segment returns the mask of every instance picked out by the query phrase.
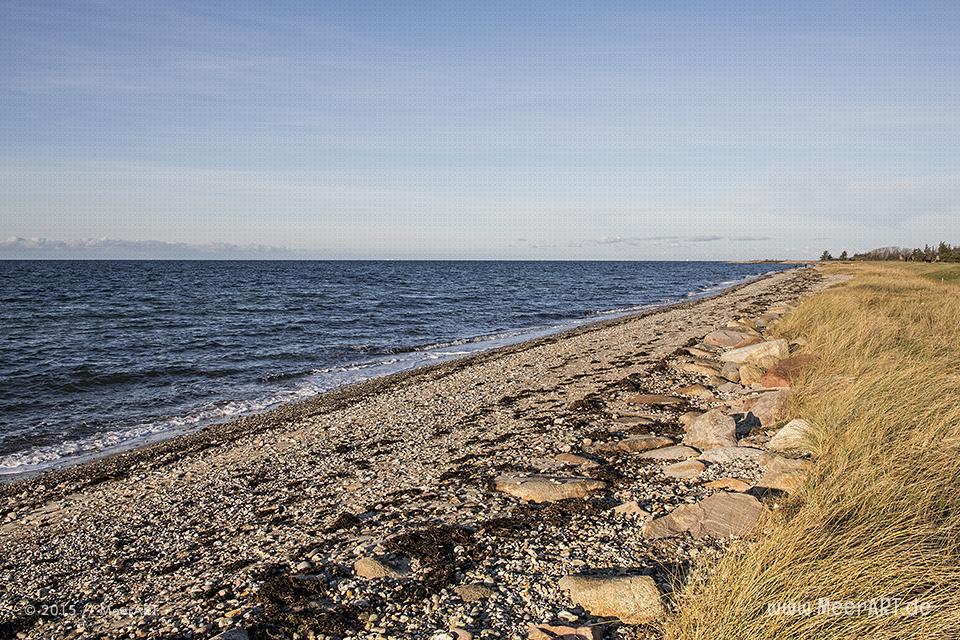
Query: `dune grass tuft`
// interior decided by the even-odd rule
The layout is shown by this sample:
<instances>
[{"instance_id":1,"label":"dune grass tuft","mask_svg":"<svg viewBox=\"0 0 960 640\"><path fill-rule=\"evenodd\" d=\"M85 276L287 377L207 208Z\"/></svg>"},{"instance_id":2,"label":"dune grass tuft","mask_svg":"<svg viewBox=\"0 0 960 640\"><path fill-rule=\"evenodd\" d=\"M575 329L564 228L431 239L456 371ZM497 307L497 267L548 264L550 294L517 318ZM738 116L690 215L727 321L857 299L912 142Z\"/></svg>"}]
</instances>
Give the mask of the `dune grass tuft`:
<instances>
[{"instance_id":1,"label":"dune grass tuft","mask_svg":"<svg viewBox=\"0 0 960 640\"><path fill-rule=\"evenodd\" d=\"M816 460L805 488L767 517L756 539L733 548L714 565L698 567L678 596L678 613L665 626L666 638L680 640L851 639L960 638L960 287L933 275L933 266L871 263L838 267L854 277L848 282L809 299L774 328L784 337L806 337L807 350L820 356L797 386L789 417L802 417L813 423Z\"/></svg>"}]
</instances>

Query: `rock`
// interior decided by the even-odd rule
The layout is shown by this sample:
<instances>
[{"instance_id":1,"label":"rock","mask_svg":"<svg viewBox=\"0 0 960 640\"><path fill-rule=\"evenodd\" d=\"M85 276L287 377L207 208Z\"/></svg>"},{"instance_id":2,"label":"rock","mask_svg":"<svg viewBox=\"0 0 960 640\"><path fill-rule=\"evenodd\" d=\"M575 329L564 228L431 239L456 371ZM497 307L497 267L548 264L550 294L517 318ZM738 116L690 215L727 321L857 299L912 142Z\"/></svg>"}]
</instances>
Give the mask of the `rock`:
<instances>
[{"instance_id":1,"label":"rock","mask_svg":"<svg viewBox=\"0 0 960 640\"><path fill-rule=\"evenodd\" d=\"M460 597L464 602L470 603L488 599L494 592L493 588L485 584L479 583L470 583L472 584L457 585L453 589Z\"/></svg>"},{"instance_id":2,"label":"rock","mask_svg":"<svg viewBox=\"0 0 960 640\"><path fill-rule=\"evenodd\" d=\"M721 329L712 332L706 335L702 341L706 344L722 347L739 348L754 344L761 342L761 338L751 334L738 331L731 329Z\"/></svg>"},{"instance_id":3,"label":"rock","mask_svg":"<svg viewBox=\"0 0 960 640\"><path fill-rule=\"evenodd\" d=\"M749 335L760 336L759 330L760 326L757 321L748 317L741 317L725 324L725 328L747 334Z\"/></svg>"},{"instance_id":4,"label":"rock","mask_svg":"<svg viewBox=\"0 0 960 640\"><path fill-rule=\"evenodd\" d=\"M676 396L659 394L630 394L623 399L629 404L656 406L665 406L678 404L682 404L684 400Z\"/></svg>"},{"instance_id":5,"label":"rock","mask_svg":"<svg viewBox=\"0 0 960 640\"><path fill-rule=\"evenodd\" d=\"M757 365L748 363L740 366L739 369L739 378L742 385L748 386L760 383L764 375L764 370Z\"/></svg>"},{"instance_id":6,"label":"rock","mask_svg":"<svg viewBox=\"0 0 960 640\"><path fill-rule=\"evenodd\" d=\"M718 391L728 394L735 394L743 392L744 387L734 382L725 382L717 387Z\"/></svg>"},{"instance_id":7,"label":"rock","mask_svg":"<svg viewBox=\"0 0 960 640\"><path fill-rule=\"evenodd\" d=\"M766 371L778 363L779 359L775 356L771 355L766 355L756 359L755 364L762 370Z\"/></svg>"},{"instance_id":8,"label":"rock","mask_svg":"<svg viewBox=\"0 0 960 640\"><path fill-rule=\"evenodd\" d=\"M676 392L683 396L696 398L704 400L715 400L716 398L712 392L701 384L691 384L678 389Z\"/></svg>"},{"instance_id":9,"label":"rock","mask_svg":"<svg viewBox=\"0 0 960 640\"><path fill-rule=\"evenodd\" d=\"M644 536L648 538L663 538L688 532L696 539L707 537L722 538L747 535L755 526L764 507L757 499L747 494L722 492L714 494L697 503L680 505L667 515L648 522L644 528Z\"/></svg>"},{"instance_id":10,"label":"rock","mask_svg":"<svg viewBox=\"0 0 960 640\"><path fill-rule=\"evenodd\" d=\"M714 365L701 362L682 362L675 365L675 370L696 375L711 376L719 375L720 371L719 365Z\"/></svg>"},{"instance_id":11,"label":"rock","mask_svg":"<svg viewBox=\"0 0 960 640\"><path fill-rule=\"evenodd\" d=\"M600 466L597 461L583 456L571 453L561 453L555 457L555 460L565 465L587 469L594 468Z\"/></svg>"},{"instance_id":12,"label":"rock","mask_svg":"<svg viewBox=\"0 0 960 640\"><path fill-rule=\"evenodd\" d=\"M246 630L238 628L234 628L223 632L214 637L213 640L249 640L249 636Z\"/></svg>"},{"instance_id":13,"label":"rock","mask_svg":"<svg viewBox=\"0 0 960 640\"><path fill-rule=\"evenodd\" d=\"M450 629L450 633L454 636L454 640L473 640L474 636L471 632L465 629L456 627Z\"/></svg>"},{"instance_id":14,"label":"rock","mask_svg":"<svg viewBox=\"0 0 960 640\"><path fill-rule=\"evenodd\" d=\"M751 486L748 481L737 478L726 477L708 482L703 485L706 488L717 490L725 490L737 492L746 492Z\"/></svg>"},{"instance_id":15,"label":"rock","mask_svg":"<svg viewBox=\"0 0 960 640\"><path fill-rule=\"evenodd\" d=\"M779 361L769 368L759 382L766 388L789 388L792 384L799 376L804 368L816 360L815 356L808 354L803 354L792 356Z\"/></svg>"},{"instance_id":16,"label":"rock","mask_svg":"<svg viewBox=\"0 0 960 640\"><path fill-rule=\"evenodd\" d=\"M678 445L655 449L639 454L638 458L658 460L682 460L696 457L701 452L690 447Z\"/></svg>"},{"instance_id":17,"label":"rock","mask_svg":"<svg viewBox=\"0 0 960 640\"><path fill-rule=\"evenodd\" d=\"M698 358L708 359L713 357L716 355L717 351L710 351L701 347L688 347L684 349L688 354Z\"/></svg>"},{"instance_id":18,"label":"rock","mask_svg":"<svg viewBox=\"0 0 960 640\"><path fill-rule=\"evenodd\" d=\"M654 420L646 416L632 415L619 415L615 420L617 423L629 425L649 425L654 423Z\"/></svg>"},{"instance_id":19,"label":"rock","mask_svg":"<svg viewBox=\"0 0 960 640\"><path fill-rule=\"evenodd\" d=\"M384 578L401 579L407 577L406 572L403 572L376 558L368 556L358 559L354 564L354 572L359 577L367 579L375 579Z\"/></svg>"},{"instance_id":20,"label":"rock","mask_svg":"<svg viewBox=\"0 0 960 640\"><path fill-rule=\"evenodd\" d=\"M642 452L667 446L674 443L672 439L666 437L643 434L645 435L632 436L621 440L611 444L611 450L626 452Z\"/></svg>"},{"instance_id":21,"label":"rock","mask_svg":"<svg viewBox=\"0 0 960 640\"><path fill-rule=\"evenodd\" d=\"M805 481L811 465L810 461L790 459L771 454L764 454L759 461L761 467L764 471L754 486L761 491L775 491L790 494L794 493L802 486Z\"/></svg>"},{"instance_id":22,"label":"rock","mask_svg":"<svg viewBox=\"0 0 960 640\"><path fill-rule=\"evenodd\" d=\"M705 382L705 386L708 388L716 388L723 384L727 384L728 382L725 378L718 376L709 376Z\"/></svg>"},{"instance_id":23,"label":"rock","mask_svg":"<svg viewBox=\"0 0 960 640\"><path fill-rule=\"evenodd\" d=\"M626 576L611 576L569 575L560 580L559 587L569 593L572 601L596 616L613 616L627 624L645 624L661 617L664 611L659 590L651 577L646 575Z\"/></svg>"},{"instance_id":24,"label":"rock","mask_svg":"<svg viewBox=\"0 0 960 640\"><path fill-rule=\"evenodd\" d=\"M679 421L685 428L691 424L705 412L699 411L689 411L683 414L679 417Z\"/></svg>"},{"instance_id":25,"label":"rock","mask_svg":"<svg viewBox=\"0 0 960 640\"><path fill-rule=\"evenodd\" d=\"M706 468L704 464L695 460L686 460L669 465L663 469L664 474L670 477L678 479L693 479L699 476Z\"/></svg>"},{"instance_id":26,"label":"rock","mask_svg":"<svg viewBox=\"0 0 960 640\"><path fill-rule=\"evenodd\" d=\"M704 452L697 459L701 461L713 464L728 464L736 461L745 460L751 460L758 461L765 452L761 449L743 446L730 446L712 449Z\"/></svg>"},{"instance_id":27,"label":"rock","mask_svg":"<svg viewBox=\"0 0 960 640\"><path fill-rule=\"evenodd\" d=\"M739 366L735 363L729 362L725 362L720 371L720 376L731 382L738 383L740 380Z\"/></svg>"},{"instance_id":28,"label":"rock","mask_svg":"<svg viewBox=\"0 0 960 640\"><path fill-rule=\"evenodd\" d=\"M545 625L547 624L535 625L530 624L528 632L528 636L529 640L600 640L602 634L600 626L584 626L576 627L561 625Z\"/></svg>"},{"instance_id":29,"label":"rock","mask_svg":"<svg viewBox=\"0 0 960 640\"><path fill-rule=\"evenodd\" d=\"M780 390L766 393L746 399L743 404L743 412L751 414L759 420L762 426L769 427L776 423L788 397L788 392L784 390Z\"/></svg>"},{"instance_id":30,"label":"rock","mask_svg":"<svg viewBox=\"0 0 960 640\"><path fill-rule=\"evenodd\" d=\"M776 452L795 452L810 453L809 440L812 434L812 427L808 421L801 419L793 419L777 431L767 444L767 449Z\"/></svg>"},{"instance_id":31,"label":"rock","mask_svg":"<svg viewBox=\"0 0 960 640\"><path fill-rule=\"evenodd\" d=\"M643 519L649 517L651 514L640 507L636 501L629 501L621 504L613 508L613 512L622 515Z\"/></svg>"},{"instance_id":32,"label":"rock","mask_svg":"<svg viewBox=\"0 0 960 640\"><path fill-rule=\"evenodd\" d=\"M591 478L579 477L538 475L522 476L505 475L495 478L495 488L499 491L520 499L538 503L559 501L565 499L586 497L593 491L602 490L607 486L605 482Z\"/></svg>"},{"instance_id":33,"label":"rock","mask_svg":"<svg viewBox=\"0 0 960 640\"><path fill-rule=\"evenodd\" d=\"M730 362L738 364L755 363L761 358L768 356L773 356L778 359L782 359L789 356L789 348L786 339L776 339L755 344L731 350L721 355L720 358L723 362Z\"/></svg>"},{"instance_id":34,"label":"rock","mask_svg":"<svg viewBox=\"0 0 960 640\"><path fill-rule=\"evenodd\" d=\"M718 409L713 409L694 420L686 429L686 434L683 439L684 443L702 450L731 446L736 446L737 442L736 435L736 425L735 420Z\"/></svg>"}]
</instances>

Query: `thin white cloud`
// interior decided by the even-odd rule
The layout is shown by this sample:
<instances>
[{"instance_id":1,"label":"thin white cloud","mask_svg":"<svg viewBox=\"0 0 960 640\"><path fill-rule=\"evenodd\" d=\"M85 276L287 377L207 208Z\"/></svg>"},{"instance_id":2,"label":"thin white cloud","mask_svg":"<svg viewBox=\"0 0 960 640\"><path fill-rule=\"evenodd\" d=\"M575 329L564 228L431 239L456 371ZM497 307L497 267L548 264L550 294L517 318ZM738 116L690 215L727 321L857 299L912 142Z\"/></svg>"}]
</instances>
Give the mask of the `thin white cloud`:
<instances>
[{"instance_id":1,"label":"thin white cloud","mask_svg":"<svg viewBox=\"0 0 960 640\"><path fill-rule=\"evenodd\" d=\"M285 248L262 245L238 245L227 243L194 244L153 241L124 240L107 238L87 238L75 240L61 240L42 238L9 237L0 241L0 259L292 259L303 257L302 253Z\"/></svg>"}]
</instances>

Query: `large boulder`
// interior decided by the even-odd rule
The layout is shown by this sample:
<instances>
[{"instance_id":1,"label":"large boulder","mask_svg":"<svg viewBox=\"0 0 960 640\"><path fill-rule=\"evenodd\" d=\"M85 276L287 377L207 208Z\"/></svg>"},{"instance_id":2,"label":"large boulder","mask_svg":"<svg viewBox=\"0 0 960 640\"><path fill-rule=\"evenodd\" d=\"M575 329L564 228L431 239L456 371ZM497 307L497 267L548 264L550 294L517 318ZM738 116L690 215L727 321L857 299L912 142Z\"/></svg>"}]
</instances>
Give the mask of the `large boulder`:
<instances>
[{"instance_id":1,"label":"large boulder","mask_svg":"<svg viewBox=\"0 0 960 640\"><path fill-rule=\"evenodd\" d=\"M664 610L659 590L651 577L645 575L611 576L570 575L561 579L559 585L561 589L568 592L572 601L596 616L613 616L627 624L645 624L662 617Z\"/></svg>"},{"instance_id":2,"label":"large boulder","mask_svg":"<svg viewBox=\"0 0 960 640\"><path fill-rule=\"evenodd\" d=\"M731 382L738 383L740 380L739 365L731 362L727 362L723 364L720 372L720 376Z\"/></svg>"},{"instance_id":3,"label":"large boulder","mask_svg":"<svg viewBox=\"0 0 960 640\"><path fill-rule=\"evenodd\" d=\"M765 454L758 461L764 472L754 485L761 492L771 491L789 494L795 493L805 482L811 465L810 461L787 458L771 454Z\"/></svg>"},{"instance_id":4,"label":"large boulder","mask_svg":"<svg viewBox=\"0 0 960 640\"><path fill-rule=\"evenodd\" d=\"M736 425L735 420L718 409L714 409L700 416L686 428L686 434L683 439L684 443L702 450L712 449L721 447L736 446L737 442L736 435Z\"/></svg>"},{"instance_id":5,"label":"large boulder","mask_svg":"<svg viewBox=\"0 0 960 640\"><path fill-rule=\"evenodd\" d=\"M755 335L753 335L731 329L721 329L712 332L706 335L703 340L706 344L715 346L733 348L738 348L758 343L763 340Z\"/></svg>"},{"instance_id":6,"label":"large boulder","mask_svg":"<svg viewBox=\"0 0 960 640\"><path fill-rule=\"evenodd\" d=\"M816 358L810 354L799 354L801 355L792 356L777 362L762 376L760 382L764 387L771 388L787 388L791 387L793 382L799 377L805 367L814 362Z\"/></svg>"},{"instance_id":7,"label":"large boulder","mask_svg":"<svg viewBox=\"0 0 960 640\"><path fill-rule=\"evenodd\" d=\"M760 383L764 375L764 370L756 364L747 363L739 366L739 380L742 385L749 386Z\"/></svg>"},{"instance_id":8,"label":"large boulder","mask_svg":"<svg viewBox=\"0 0 960 640\"><path fill-rule=\"evenodd\" d=\"M661 538L687 533L697 539L706 537L723 538L731 536L743 536L753 530L763 510L761 503L754 497L746 494L721 492L710 496L695 504L682 504L667 515L648 522L644 528L644 536L648 538Z\"/></svg>"},{"instance_id":9,"label":"large boulder","mask_svg":"<svg viewBox=\"0 0 960 640\"><path fill-rule=\"evenodd\" d=\"M499 491L526 501L539 503L550 502L573 498L584 498L592 492L606 488L606 483L595 479L583 477L535 475L525 476L504 475L496 478L494 487Z\"/></svg>"},{"instance_id":10,"label":"large boulder","mask_svg":"<svg viewBox=\"0 0 960 640\"><path fill-rule=\"evenodd\" d=\"M783 339L776 339L755 344L731 350L721 355L720 359L725 362L730 362L738 364L756 363L764 357L771 356L777 359L783 359L789 357L789 348L787 340Z\"/></svg>"},{"instance_id":11,"label":"large boulder","mask_svg":"<svg viewBox=\"0 0 960 640\"><path fill-rule=\"evenodd\" d=\"M776 452L787 452L810 453L810 439L812 435L812 427L808 421L801 419L794 419L778 430L766 445L768 450Z\"/></svg>"},{"instance_id":12,"label":"large boulder","mask_svg":"<svg viewBox=\"0 0 960 640\"><path fill-rule=\"evenodd\" d=\"M639 454L638 458L658 460L683 460L695 457L699 455L700 451L687 446L675 445L660 448L644 452Z\"/></svg>"},{"instance_id":13,"label":"large boulder","mask_svg":"<svg viewBox=\"0 0 960 640\"><path fill-rule=\"evenodd\" d=\"M764 393L744 400L743 407L744 412L752 415L759 420L763 427L769 427L775 424L779 418L788 397L788 392L784 390L778 390Z\"/></svg>"}]
</instances>

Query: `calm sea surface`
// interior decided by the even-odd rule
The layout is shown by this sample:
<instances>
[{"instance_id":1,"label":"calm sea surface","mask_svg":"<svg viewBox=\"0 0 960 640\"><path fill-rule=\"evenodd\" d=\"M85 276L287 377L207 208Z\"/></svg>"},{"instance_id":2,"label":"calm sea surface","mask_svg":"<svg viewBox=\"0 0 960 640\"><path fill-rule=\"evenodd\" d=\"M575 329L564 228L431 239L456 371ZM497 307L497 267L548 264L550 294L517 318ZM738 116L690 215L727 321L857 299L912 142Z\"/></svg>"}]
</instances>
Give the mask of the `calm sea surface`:
<instances>
[{"instance_id":1,"label":"calm sea surface","mask_svg":"<svg viewBox=\"0 0 960 640\"><path fill-rule=\"evenodd\" d=\"M0 262L0 474L20 473L71 462L317 394L340 385L447 359L643 308L699 295L785 266L701 262L65 262Z\"/></svg>"}]
</instances>

